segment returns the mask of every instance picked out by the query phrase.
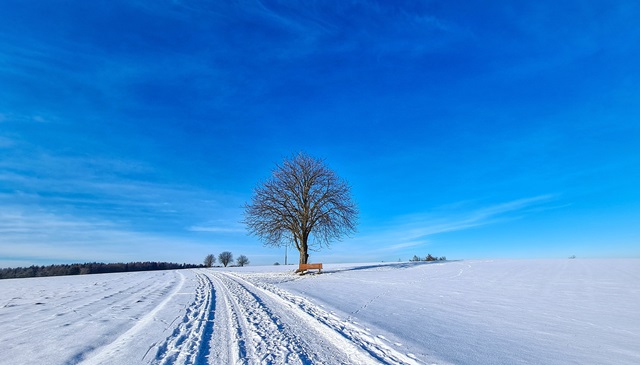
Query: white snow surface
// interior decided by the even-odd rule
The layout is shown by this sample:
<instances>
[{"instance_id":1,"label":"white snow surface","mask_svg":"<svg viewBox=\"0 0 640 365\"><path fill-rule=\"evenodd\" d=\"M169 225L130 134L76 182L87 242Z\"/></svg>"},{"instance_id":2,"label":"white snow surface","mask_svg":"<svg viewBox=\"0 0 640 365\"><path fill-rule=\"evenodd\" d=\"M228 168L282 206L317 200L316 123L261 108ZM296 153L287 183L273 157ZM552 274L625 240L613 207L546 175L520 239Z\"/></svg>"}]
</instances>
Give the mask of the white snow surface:
<instances>
[{"instance_id":1,"label":"white snow surface","mask_svg":"<svg viewBox=\"0 0 640 365\"><path fill-rule=\"evenodd\" d=\"M222 268L0 280L0 364L640 364L640 259L567 260L483 260L422 263L384 263L325 265L324 274L295 275L293 266Z\"/></svg>"}]
</instances>

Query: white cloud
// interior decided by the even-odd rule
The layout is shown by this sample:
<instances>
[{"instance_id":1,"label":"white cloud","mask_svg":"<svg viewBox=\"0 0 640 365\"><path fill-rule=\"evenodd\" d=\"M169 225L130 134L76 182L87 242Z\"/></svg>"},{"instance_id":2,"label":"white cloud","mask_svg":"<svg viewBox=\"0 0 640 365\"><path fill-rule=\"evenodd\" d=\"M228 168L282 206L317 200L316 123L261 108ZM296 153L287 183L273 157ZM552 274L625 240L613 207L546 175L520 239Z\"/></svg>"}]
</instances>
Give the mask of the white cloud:
<instances>
[{"instance_id":1,"label":"white cloud","mask_svg":"<svg viewBox=\"0 0 640 365\"><path fill-rule=\"evenodd\" d=\"M11 147L15 144L14 141L6 137L0 136L0 148L7 148ZM0 122L2 121L0 118ZM0 117L1 119L1 115Z\"/></svg>"},{"instance_id":2,"label":"white cloud","mask_svg":"<svg viewBox=\"0 0 640 365\"><path fill-rule=\"evenodd\" d=\"M159 222L168 219L182 227L222 216L234 217L238 214L237 209L224 208L240 206L238 198L229 194L208 191L202 188L181 184L168 183L157 180L155 169L147 163L135 160L93 156L64 156L43 152L36 150L29 153L16 154L0 160L0 179L4 184L6 191L14 191L10 194L0 194L3 204L24 205L58 206L73 210L84 209L83 213L130 218L153 218ZM210 226L200 224L196 228Z\"/></svg>"},{"instance_id":3,"label":"white cloud","mask_svg":"<svg viewBox=\"0 0 640 365\"><path fill-rule=\"evenodd\" d=\"M0 234L3 243L0 247L0 260L5 261L16 260L26 262L46 261L51 263L63 261L106 261L110 262L148 260L159 261L198 262L202 251L203 243L188 238L165 236L153 233L132 231L106 220L77 218L73 216L56 214L38 209L30 209L23 207L0 207Z\"/></svg>"},{"instance_id":4,"label":"white cloud","mask_svg":"<svg viewBox=\"0 0 640 365\"><path fill-rule=\"evenodd\" d=\"M202 253L210 250L211 242L195 232L225 233L226 240L217 238L212 248L219 244L234 247L230 235L245 236L239 224L228 222L239 221L239 198L233 195L210 191L199 187L158 181L154 167L136 160L94 156L67 156L48 152L31 145L26 151L14 151L0 161L0 183L4 189L0 194L0 261L7 262L55 263L74 261L136 261L141 260L191 262L200 262Z\"/></svg>"},{"instance_id":5,"label":"white cloud","mask_svg":"<svg viewBox=\"0 0 640 365\"><path fill-rule=\"evenodd\" d=\"M43 117L39 115L37 115L33 117L33 121L40 123L45 123L46 121L47 120Z\"/></svg>"},{"instance_id":6,"label":"white cloud","mask_svg":"<svg viewBox=\"0 0 640 365\"><path fill-rule=\"evenodd\" d=\"M554 195L543 195L534 197L515 200L508 202L464 211L465 204L451 204L455 209L448 208L437 217L432 214L428 215L421 214L399 217L394 222L352 240L353 244L362 244L371 247L378 247L377 252L393 252L412 247L426 245L430 242L428 237L436 234L459 231L492 224L509 220L518 219L524 214L534 211L539 211L554 199ZM557 207L549 207L546 209L553 209Z\"/></svg>"},{"instance_id":7,"label":"white cloud","mask_svg":"<svg viewBox=\"0 0 640 365\"><path fill-rule=\"evenodd\" d=\"M187 230L194 232L199 232L222 233L235 233L241 232L245 231L241 228L236 227L220 226L201 226L195 225L187 228L189 229Z\"/></svg>"}]
</instances>

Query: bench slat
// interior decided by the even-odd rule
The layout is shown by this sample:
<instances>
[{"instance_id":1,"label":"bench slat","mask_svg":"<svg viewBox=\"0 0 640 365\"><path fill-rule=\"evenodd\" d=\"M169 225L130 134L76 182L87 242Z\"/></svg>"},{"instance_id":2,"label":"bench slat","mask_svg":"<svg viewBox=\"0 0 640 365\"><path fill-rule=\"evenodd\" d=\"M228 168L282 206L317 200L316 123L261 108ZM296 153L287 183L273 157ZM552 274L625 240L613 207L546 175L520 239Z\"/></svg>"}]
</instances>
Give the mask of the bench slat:
<instances>
[{"instance_id":1,"label":"bench slat","mask_svg":"<svg viewBox=\"0 0 640 365\"><path fill-rule=\"evenodd\" d=\"M306 270L317 269L321 274L322 268L322 263L316 263L312 264L299 264L299 268L296 271L296 273L301 272L308 271Z\"/></svg>"}]
</instances>

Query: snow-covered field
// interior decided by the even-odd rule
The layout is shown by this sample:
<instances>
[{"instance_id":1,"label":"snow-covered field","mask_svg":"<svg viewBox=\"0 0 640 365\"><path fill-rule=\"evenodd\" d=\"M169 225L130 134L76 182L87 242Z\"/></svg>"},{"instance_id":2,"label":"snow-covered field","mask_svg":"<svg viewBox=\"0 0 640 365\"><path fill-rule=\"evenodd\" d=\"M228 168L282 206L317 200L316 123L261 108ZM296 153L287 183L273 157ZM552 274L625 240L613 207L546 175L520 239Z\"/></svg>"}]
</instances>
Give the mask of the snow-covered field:
<instances>
[{"instance_id":1,"label":"snow-covered field","mask_svg":"<svg viewBox=\"0 0 640 365\"><path fill-rule=\"evenodd\" d=\"M5 280L0 281L0 364L378 364L640 364L640 260L565 260L513 260L333 265L325 265L325 274L296 276L292 266L252 267L224 269L208 269Z\"/></svg>"}]
</instances>

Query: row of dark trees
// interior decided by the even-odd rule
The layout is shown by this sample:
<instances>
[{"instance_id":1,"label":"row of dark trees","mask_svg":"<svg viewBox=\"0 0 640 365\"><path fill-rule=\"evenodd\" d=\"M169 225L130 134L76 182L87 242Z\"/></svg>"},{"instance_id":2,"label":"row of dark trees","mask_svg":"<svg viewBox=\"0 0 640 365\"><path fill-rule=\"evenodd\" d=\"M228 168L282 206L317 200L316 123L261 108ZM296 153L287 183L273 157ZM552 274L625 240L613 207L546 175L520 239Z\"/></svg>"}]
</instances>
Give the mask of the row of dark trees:
<instances>
[{"instance_id":1,"label":"row of dark trees","mask_svg":"<svg viewBox=\"0 0 640 365\"><path fill-rule=\"evenodd\" d=\"M426 257L422 258L419 257L415 255L413 257L410 261L445 261L447 257L443 256L439 257L440 258L430 255L432 254L428 254Z\"/></svg>"},{"instance_id":2,"label":"row of dark trees","mask_svg":"<svg viewBox=\"0 0 640 365\"><path fill-rule=\"evenodd\" d=\"M230 251L224 251L218 255L218 261L225 267L234 262L233 255ZM215 255L210 254L205 257L204 262L204 267L212 267L216 262ZM236 266L244 266L250 263L247 257L241 254L236 260Z\"/></svg>"},{"instance_id":3,"label":"row of dark trees","mask_svg":"<svg viewBox=\"0 0 640 365\"><path fill-rule=\"evenodd\" d=\"M168 270L194 268L202 267L202 265L189 264L183 263L183 264L164 262L141 262L119 263L102 263L92 262L94 263L72 264L60 264L45 266L38 266L34 265L29 267L5 268L0 269L0 279L22 278L73 275L126 272Z\"/></svg>"},{"instance_id":4,"label":"row of dark trees","mask_svg":"<svg viewBox=\"0 0 640 365\"><path fill-rule=\"evenodd\" d=\"M215 255L211 254L206 256L203 264L182 264L166 262L148 262L110 263L94 263L57 264L46 266L41 266L33 265L29 267L0 268L0 279L58 276L109 273L146 271L183 269L209 267L213 266L216 261ZM226 267L226 266L234 262L232 252L225 251L218 255L219 262ZM245 255L241 255L235 260L237 266L244 266L250 263L248 259Z\"/></svg>"}]
</instances>

